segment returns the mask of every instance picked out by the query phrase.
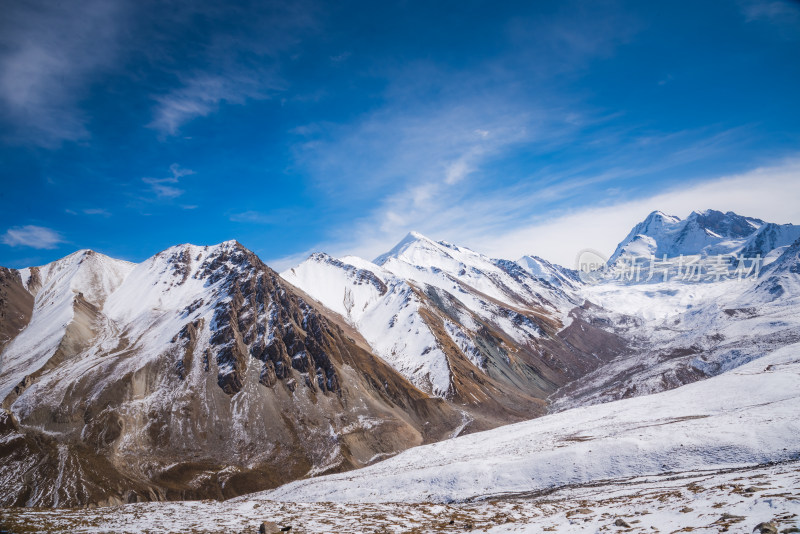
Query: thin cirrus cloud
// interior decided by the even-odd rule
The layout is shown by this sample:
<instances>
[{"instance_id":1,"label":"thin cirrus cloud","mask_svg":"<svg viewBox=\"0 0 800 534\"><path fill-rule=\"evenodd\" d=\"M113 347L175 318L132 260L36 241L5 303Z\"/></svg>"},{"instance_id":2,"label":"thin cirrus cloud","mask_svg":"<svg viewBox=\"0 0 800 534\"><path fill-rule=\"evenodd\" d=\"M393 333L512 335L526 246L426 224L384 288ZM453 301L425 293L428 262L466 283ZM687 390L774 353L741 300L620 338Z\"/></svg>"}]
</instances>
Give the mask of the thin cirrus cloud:
<instances>
[{"instance_id":1,"label":"thin cirrus cloud","mask_svg":"<svg viewBox=\"0 0 800 534\"><path fill-rule=\"evenodd\" d=\"M64 209L65 213L72 215L84 214L85 215L94 216L111 217L111 212L104 208L86 208L78 211L71 209Z\"/></svg>"},{"instance_id":2,"label":"thin cirrus cloud","mask_svg":"<svg viewBox=\"0 0 800 534\"><path fill-rule=\"evenodd\" d=\"M205 73L193 76L181 86L165 94L154 97L156 104L153 121L148 126L166 135L177 135L182 126L195 119L207 116L217 111L222 104L244 105L248 100L254 100L268 98L272 91L279 90L283 87L278 79L267 76L255 76L251 73L216 75Z\"/></svg>"},{"instance_id":3,"label":"thin cirrus cloud","mask_svg":"<svg viewBox=\"0 0 800 534\"><path fill-rule=\"evenodd\" d=\"M119 22L125 19L125 4L117 1L90 0L79 5L38 1L4 3L0 26L0 110L12 127L3 137L16 143L24 142L52 148L65 140L78 140L87 137L86 118L79 108L78 101L86 94L92 81L101 73L111 67L118 49Z\"/></svg>"},{"instance_id":4,"label":"thin cirrus cloud","mask_svg":"<svg viewBox=\"0 0 800 534\"><path fill-rule=\"evenodd\" d=\"M8 229L0 238L3 243L9 246L16 247L20 246L38 249L55 249L60 244L65 242L61 234L49 228L33 225L26 225L24 226L16 226Z\"/></svg>"},{"instance_id":5,"label":"thin cirrus cloud","mask_svg":"<svg viewBox=\"0 0 800 534\"><path fill-rule=\"evenodd\" d=\"M515 259L527 254L537 255L572 268L577 252L589 247L609 255L635 224L646 217L651 211L658 210L683 217L695 210L713 209L731 211L777 223L800 223L800 208L793 199L800 198L800 155L776 165L758 168L736 175L715 177L694 182L686 186L664 186L659 192L634 198L619 198L602 204L592 203L569 209L551 209L521 217L518 210L527 205L535 205L539 196L550 194L547 190L524 194L516 188L490 198L432 199L426 206L419 205L416 212L408 217L396 218L385 215L387 206L399 211L409 206L410 198L401 196L394 199L373 215L372 219L352 232L355 238L327 244L326 249L336 255L355 254L369 259L385 251L388 243L398 241L408 230L418 230L432 238L452 241L493 257ZM560 184L553 196L563 195ZM421 228L415 221L424 221ZM279 258L278 263L288 268Z\"/></svg>"},{"instance_id":6,"label":"thin cirrus cloud","mask_svg":"<svg viewBox=\"0 0 800 534\"><path fill-rule=\"evenodd\" d=\"M273 212L267 213L254 210L250 210L242 212L236 213L229 216L229 220L233 222L254 224L269 225L277 223L290 214L288 210L281 210L281 213L277 214Z\"/></svg>"},{"instance_id":7,"label":"thin cirrus cloud","mask_svg":"<svg viewBox=\"0 0 800 534\"><path fill-rule=\"evenodd\" d=\"M149 191L154 195L155 199L162 200L174 199L184 194L185 190L178 187L177 186L183 177L195 174L193 170L181 168L177 163L173 163L170 167L170 176L162 178L154 178L148 177L142 178L142 181L149 186Z\"/></svg>"},{"instance_id":8,"label":"thin cirrus cloud","mask_svg":"<svg viewBox=\"0 0 800 534\"><path fill-rule=\"evenodd\" d=\"M251 101L267 99L287 88L287 83L279 74L282 54L298 44L300 35L313 30L315 9L305 1L284 3L268 3L243 11L241 6L211 3L203 3L193 6L197 14L217 20L226 29L209 36L203 52L203 68L172 72L178 78L178 84L154 95L153 119L147 126L156 130L163 136L174 136L179 134L182 127L194 120L216 113L223 105L244 105ZM263 28L271 28L267 33Z\"/></svg>"},{"instance_id":9,"label":"thin cirrus cloud","mask_svg":"<svg viewBox=\"0 0 800 534\"><path fill-rule=\"evenodd\" d=\"M529 140L536 135L536 112L509 106L493 98L436 104L413 109L403 108L402 103L382 109L354 124L340 126L310 125L295 131L311 133L295 145L296 161L318 179L318 186L334 194L346 196L368 194L393 183L441 183L456 184L479 168L484 161L511 145ZM351 176L368 176L369 180L353 181Z\"/></svg>"},{"instance_id":10,"label":"thin cirrus cloud","mask_svg":"<svg viewBox=\"0 0 800 534\"><path fill-rule=\"evenodd\" d=\"M255 6L249 12L239 5L223 6L213 2L175 3L161 6L156 15L147 3L128 0L89 0L77 4L33 0L25 2L6 2L0 20L0 117L12 127L1 137L15 144L30 144L56 149L65 141L84 141L91 137L90 120L94 114L87 111L87 98L95 86L126 79L125 91L153 91L153 115L149 126L164 135L177 135L182 126L194 119L212 114L223 104L245 104L248 100L266 98L284 86L275 73L279 65L278 55L297 43L296 33L313 28L313 18L304 2ZM218 25L190 46L181 40L197 19L218 20ZM130 76L121 66L135 63L137 74ZM148 78L163 80L153 87Z\"/></svg>"},{"instance_id":11,"label":"thin cirrus cloud","mask_svg":"<svg viewBox=\"0 0 800 534\"><path fill-rule=\"evenodd\" d=\"M87 215L95 215L107 217L111 215L111 213L107 210L103 208L89 208L83 210L83 213Z\"/></svg>"}]
</instances>

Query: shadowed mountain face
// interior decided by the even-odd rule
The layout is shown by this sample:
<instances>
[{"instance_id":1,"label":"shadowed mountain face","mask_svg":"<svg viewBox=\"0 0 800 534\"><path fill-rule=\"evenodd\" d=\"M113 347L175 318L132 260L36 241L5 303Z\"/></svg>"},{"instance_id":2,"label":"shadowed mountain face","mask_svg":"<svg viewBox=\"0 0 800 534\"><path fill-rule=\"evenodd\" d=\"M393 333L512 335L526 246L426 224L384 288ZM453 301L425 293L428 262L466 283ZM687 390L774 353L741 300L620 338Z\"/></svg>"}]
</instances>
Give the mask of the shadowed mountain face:
<instances>
[{"instance_id":1,"label":"shadowed mountain face","mask_svg":"<svg viewBox=\"0 0 800 534\"><path fill-rule=\"evenodd\" d=\"M21 277L18 271L0 267L0 355L8 343L26 326L30 320L33 309L33 296L25 288L22 283Z\"/></svg>"},{"instance_id":2,"label":"shadowed mountain face","mask_svg":"<svg viewBox=\"0 0 800 534\"><path fill-rule=\"evenodd\" d=\"M11 343L0 379L5 393L0 432L2 436L1 501L4 505L59 506L186 498L223 498L270 487L311 474L358 467L411 446L444 438L463 421L460 413L440 399L427 396L370 353L368 345L332 315L310 306L304 297L237 242L212 247L176 246L135 267L107 294L98 290L97 254L88 252L47 269L69 279L60 280L62 293L52 279L37 280L31 272L6 271L14 292L25 295L23 283L13 282L25 275L38 295L36 312L45 313L65 298L72 312L65 328L54 335L42 336L38 352L17 352ZM6 315L29 310L34 297L30 296L5 305ZM17 375L5 371L27 366L25 378L8 385ZM17 326L4 320L6 330ZM102 256L103 264L116 261ZM54 302L39 302L44 295Z\"/></svg>"}]
</instances>

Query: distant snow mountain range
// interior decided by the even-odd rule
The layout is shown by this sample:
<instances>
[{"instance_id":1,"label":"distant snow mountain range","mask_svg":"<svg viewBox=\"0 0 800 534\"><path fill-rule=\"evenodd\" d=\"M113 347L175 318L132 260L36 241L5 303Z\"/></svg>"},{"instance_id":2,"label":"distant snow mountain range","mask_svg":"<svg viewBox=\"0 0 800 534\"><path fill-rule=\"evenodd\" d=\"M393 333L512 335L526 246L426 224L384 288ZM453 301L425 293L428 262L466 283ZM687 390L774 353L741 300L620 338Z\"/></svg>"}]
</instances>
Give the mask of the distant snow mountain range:
<instances>
[{"instance_id":1,"label":"distant snow mountain range","mask_svg":"<svg viewBox=\"0 0 800 534\"><path fill-rule=\"evenodd\" d=\"M634 227L609 260L609 266L632 257L735 254L764 257L763 269L749 278L694 285L685 281L633 284L611 280L595 285L584 284L578 272L530 255L516 261L497 259L413 232L373 261L317 253L279 275L235 240L212 246L176 245L137 265L84 250L47 265L19 270L0 268L0 456L0 505L78 506L149 500L232 497L299 479L366 466L412 447L573 408L660 392L720 374L800 341L800 227L708 210L683 220L656 211Z\"/></svg>"},{"instance_id":2,"label":"distant snow mountain range","mask_svg":"<svg viewBox=\"0 0 800 534\"><path fill-rule=\"evenodd\" d=\"M769 262L777 258L780 253L800 237L800 225L766 223L759 219L741 216L731 212L723 213L712 209L701 212L693 212L684 220L655 210L643 221L635 226L628 235L618 246L608 262L612 264L623 256L641 256L670 257L698 255L705 256L722 255L741 255L747 257L761 256Z\"/></svg>"}]
</instances>

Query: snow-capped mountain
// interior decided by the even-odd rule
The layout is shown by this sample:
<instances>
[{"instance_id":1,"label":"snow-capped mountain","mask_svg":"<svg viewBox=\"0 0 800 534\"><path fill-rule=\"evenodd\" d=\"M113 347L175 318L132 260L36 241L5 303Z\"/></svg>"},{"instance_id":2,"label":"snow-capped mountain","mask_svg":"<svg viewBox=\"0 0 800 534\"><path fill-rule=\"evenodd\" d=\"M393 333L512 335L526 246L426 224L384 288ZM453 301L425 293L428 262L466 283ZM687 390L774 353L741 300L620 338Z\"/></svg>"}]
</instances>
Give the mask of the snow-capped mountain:
<instances>
[{"instance_id":1,"label":"snow-capped mountain","mask_svg":"<svg viewBox=\"0 0 800 534\"><path fill-rule=\"evenodd\" d=\"M764 264L768 264L777 259L780 254L793 243L800 238L800 225L786 224L780 225L773 223L766 223L748 238L741 249L736 252L743 257L752 258L758 256L764 258Z\"/></svg>"},{"instance_id":2,"label":"snow-capped mountain","mask_svg":"<svg viewBox=\"0 0 800 534\"><path fill-rule=\"evenodd\" d=\"M580 285L580 280L577 272L552 263L542 258L532 255L526 255L515 262L519 265L534 278L545 281L557 287L565 287L575 289L576 285Z\"/></svg>"},{"instance_id":3,"label":"snow-capped mountain","mask_svg":"<svg viewBox=\"0 0 800 534\"><path fill-rule=\"evenodd\" d=\"M657 211L652 212L645 220L637 224L623 241L619 245L609 260L609 264L613 264L621 257L627 255L646 257L653 255L659 258L665 256L670 257L694 255L708 256L720 254L731 254L739 251L764 223L759 219L741 216L731 212L723 213L712 209L701 212L692 212L685 220Z\"/></svg>"},{"instance_id":4,"label":"snow-capped mountain","mask_svg":"<svg viewBox=\"0 0 800 534\"><path fill-rule=\"evenodd\" d=\"M213 247L175 246L135 266L85 250L43 267L6 273L16 289L36 292L29 323L5 346L1 376L4 409L0 423L3 452L0 499L5 505L68 506L127 501L234 496L316 473L357 467L414 445L446 437L462 424L461 412L439 399L425 395L370 352L367 343L328 310L316 308L239 243L227 242Z\"/></svg>"},{"instance_id":5,"label":"snow-capped mountain","mask_svg":"<svg viewBox=\"0 0 800 534\"><path fill-rule=\"evenodd\" d=\"M462 292L459 283L493 299L527 307L537 306L556 314L563 314L561 303L574 302L570 295L559 289L555 289L540 283L517 263L504 260L495 260L466 248L441 241L436 242L416 232L411 232L391 250L375 259L374 263L402 278L428 284L450 292Z\"/></svg>"},{"instance_id":6,"label":"snow-capped mountain","mask_svg":"<svg viewBox=\"0 0 800 534\"><path fill-rule=\"evenodd\" d=\"M576 292L578 283L567 270L542 262L536 277L514 262L492 259L465 248L432 240L413 231L390 251L371 262L355 257L336 259L318 252L297 266L282 273L283 277L350 322L366 338L374 352L425 392L459 403L469 420L469 431L491 427L501 420L511 420L542 410L542 399L563 384L601 365L604 360L621 352L624 343L611 332L590 324L599 310L578 306L583 303Z\"/></svg>"},{"instance_id":7,"label":"snow-capped mountain","mask_svg":"<svg viewBox=\"0 0 800 534\"><path fill-rule=\"evenodd\" d=\"M19 270L17 277L20 284L35 298L30 309L22 312L31 318L26 328L13 338L0 356L2 371L0 375L0 399L7 403L9 394L16 388L21 388L47 365L53 366L69 355L79 352L94 336L97 311L113 291L118 287L133 268L133 264L86 250L82 250L45 266Z\"/></svg>"},{"instance_id":8,"label":"snow-capped mountain","mask_svg":"<svg viewBox=\"0 0 800 534\"><path fill-rule=\"evenodd\" d=\"M795 304L800 297L800 237L787 247L779 247L775 249L783 252L760 274L758 284L748 295L754 302L766 301L780 305L791 306Z\"/></svg>"},{"instance_id":9,"label":"snow-capped mountain","mask_svg":"<svg viewBox=\"0 0 800 534\"><path fill-rule=\"evenodd\" d=\"M607 310L610 315L638 318L627 330L618 333L629 341L630 352L562 388L551 397L550 411L660 392L726 372L780 348L800 341L800 316L796 310L800 292L799 239L789 246L785 244L798 230L799 226L765 223L744 240L741 236L755 219L728 213L723 218L726 222L715 228L721 232L728 227L728 235L739 235L734 254L766 258L768 264L759 268L748 268L745 276L728 275L716 280L706 277L707 283L697 283L677 277L664 281L656 279L649 284L633 284L612 280L582 288L585 298ZM662 220L659 211L647 219Z\"/></svg>"},{"instance_id":10,"label":"snow-capped mountain","mask_svg":"<svg viewBox=\"0 0 800 534\"><path fill-rule=\"evenodd\" d=\"M349 255L338 259L319 252L279 276L239 243L231 241L212 246L178 245L135 265L83 250L45 266L18 270L0 268L0 505L73 506L134 501L237 496L299 479L361 467L416 446L561 411L573 414L538 420L566 430L537 437L538 422L527 423L522 433L509 430L514 451L533 443L548 458L585 453L568 418L578 414L598 436L605 420L619 420L635 434L638 424L656 425L665 413L694 429L696 415L682 413L680 403L695 403L720 421L727 421L717 388L742 387L747 379L761 389L782 385L757 370L759 365L793 371L797 363L783 358L800 344L800 241L796 225L777 225L730 213L707 211L682 220L655 211L621 242L612 261L634 256L756 254L768 260L760 271L699 284L685 279L633 284L610 278L586 285L577 273L532 255L513 261L491 258L470 249L412 233L372 262ZM632 448L628 465L654 465L675 451ZM520 468L517 453L497 462L497 470L550 476L536 461ZM733 450L734 441L719 440L698 445L699 456L724 464L714 451ZM500 474L504 479L481 490L516 491L518 477ZM767 450L766 459L783 459L778 449L740 449L748 461ZM623 471L574 478L582 484L603 476L634 476L634 470ZM414 460L409 466L424 481L433 471ZM780 444L787 434L768 426L759 429ZM688 455L679 468L702 467ZM628 398L630 404L589 407ZM585 474L595 467L580 464L578 471ZM488 447L501 458L508 456L504 450ZM600 439L612 449L612 435Z\"/></svg>"}]
</instances>

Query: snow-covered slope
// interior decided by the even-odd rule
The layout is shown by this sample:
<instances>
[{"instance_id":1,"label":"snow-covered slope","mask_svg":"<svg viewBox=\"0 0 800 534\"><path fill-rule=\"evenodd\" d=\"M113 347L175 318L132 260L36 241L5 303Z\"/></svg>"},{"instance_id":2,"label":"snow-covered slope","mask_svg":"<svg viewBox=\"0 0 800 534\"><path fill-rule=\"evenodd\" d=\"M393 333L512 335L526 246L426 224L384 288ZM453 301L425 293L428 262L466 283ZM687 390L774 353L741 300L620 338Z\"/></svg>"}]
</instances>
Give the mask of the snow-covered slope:
<instances>
[{"instance_id":1,"label":"snow-covered slope","mask_svg":"<svg viewBox=\"0 0 800 534\"><path fill-rule=\"evenodd\" d=\"M752 258L759 256L764 258L764 265L769 264L780 256L787 247L800 238L800 225L786 224L780 225L773 223L767 223L762 226L753 234L749 237L743 246L737 253L743 257Z\"/></svg>"},{"instance_id":2,"label":"snow-covered slope","mask_svg":"<svg viewBox=\"0 0 800 534\"><path fill-rule=\"evenodd\" d=\"M538 306L555 315L564 316L563 304L569 305L571 295L562 290L543 284L514 262L492 259L468 249L442 241L436 242L416 232L411 232L391 250L375 259L374 263L404 279L428 284L469 300L475 300L468 295L463 286L498 301L528 308ZM467 304L472 309L481 309L481 303L477 302Z\"/></svg>"},{"instance_id":3,"label":"snow-covered slope","mask_svg":"<svg viewBox=\"0 0 800 534\"><path fill-rule=\"evenodd\" d=\"M652 212L645 220L635 226L629 234L619 245L609 260L609 264L613 264L621 257L629 255L643 257L655 256L659 258L665 256L670 257L695 255L708 256L720 254L731 254L739 251L765 222L758 219L741 216L732 212L723 213L715 210L708 210L701 212L692 212L685 220L657 211Z\"/></svg>"},{"instance_id":4,"label":"snow-covered slope","mask_svg":"<svg viewBox=\"0 0 800 534\"><path fill-rule=\"evenodd\" d=\"M25 329L7 346L0 356L0 400L4 398L29 375L36 373L55 355L61 345L67 342L77 346L90 340L95 311L102 306L107 298L124 280L134 267L132 263L114 259L89 250L82 250L44 266L22 269L20 273L24 285L35 297L32 319ZM71 325L73 329L72 339L65 338Z\"/></svg>"},{"instance_id":5,"label":"snow-covered slope","mask_svg":"<svg viewBox=\"0 0 800 534\"><path fill-rule=\"evenodd\" d=\"M338 502L445 501L495 497L629 477L732 468L800 458L800 423L795 416L800 410L800 344L780 349L761 360L716 377L668 392L564 412L415 449L359 471L294 482L264 495L271 500L302 502L334 501Z\"/></svg>"},{"instance_id":6,"label":"snow-covered slope","mask_svg":"<svg viewBox=\"0 0 800 534\"><path fill-rule=\"evenodd\" d=\"M565 382L601 365L603 360L620 348L620 340L590 324L591 310L578 307L583 301L577 296L578 282L568 270L540 261L541 270L534 275L515 262L492 259L462 247L432 240L413 231L374 263L355 257L335 259L325 254L315 254L281 276L348 320L365 338L377 354L424 391L463 404L472 430L522 415L522 411L540 409L540 400ZM609 345L599 350L580 340L603 336ZM475 410L484 412L484 421L477 421ZM486 420L487 409L494 413Z\"/></svg>"},{"instance_id":7,"label":"snow-covered slope","mask_svg":"<svg viewBox=\"0 0 800 534\"><path fill-rule=\"evenodd\" d=\"M358 467L411 446L447 437L463 423L460 411L438 399L428 397L368 351L366 343L327 310L315 307L235 240L214 246L178 245L137 265L117 264L88 251L68 257L52 266L24 271L27 287L37 294L32 320L4 351L5 365L0 375L6 390L0 415L0 442L4 443L0 468L0 503L32 506L65 506L181 498L230 497L315 473ZM22 353L25 343L40 343L32 354Z\"/></svg>"},{"instance_id":8,"label":"snow-covered slope","mask_svg":"<svg viewBox=\"0 0 800 534\"><path fill-rule=\"evenodd\" d=\"M747 293L743 300L748 303L756 304L764 302L768 302L775 306L790 309L796 309L800 299L800 237L790 245L786 247L779 247L783 253L760 274L757 286Z\"/></svg>"},{"instance_id":9,"label":"snow-covered slope","mask_svg":"<svg viewBox=\"0 0 800 534\"><path fill-rule=\"evenodd\" d=\"M797 312L798 293L792 298L773 299L761 279L734 280L691 284L671 282L646 285L603 284L586 289L586 298L611 312L610 317L626 321L626 331L620 334L629 339L631 351L562 388L550 398L552 411L659 392L713 376L762 357L779 348L800 341L800 316Z\"/></svg>"},{"instance_id":10,"label":"snow-covered slope","mask_svg":"<svg viewBox=\"0 0 800 534\"><path fill-rule=\"evenodd\" d=\"M338 260L323 253L315 253L303 263L282 273L282 277L312 296L330 309L340 314L354 325L369 343L375 352L418 387L437 396L446 396L451 389L450 365L434 334L421 315L422 300L416 289L400 278L374 264L351 257Z\"/></svg>"},{"instance_id":11,"label":"snow-covered slope","mask_svg":"<svg viewBox=\"0 0 800 534\"><path fill-rule=\"evenodd\" d=\"M566 286L574 290L580 283L577 272L573 271L552 263L540 257L532 255L526 255L515 262L520 265L525 271L535 278L545 281L558 287Z\"/></svg>"}]
</instances>

